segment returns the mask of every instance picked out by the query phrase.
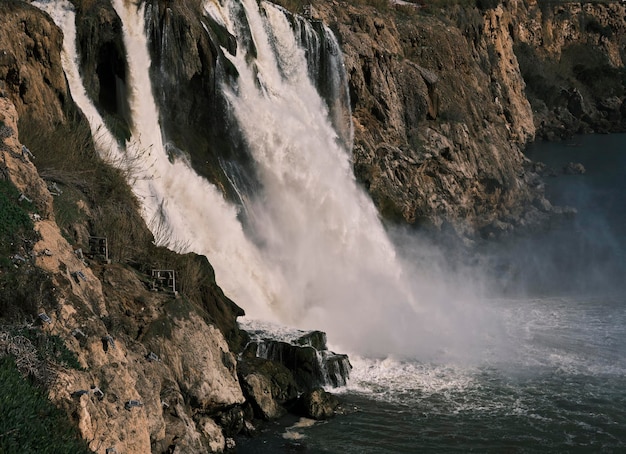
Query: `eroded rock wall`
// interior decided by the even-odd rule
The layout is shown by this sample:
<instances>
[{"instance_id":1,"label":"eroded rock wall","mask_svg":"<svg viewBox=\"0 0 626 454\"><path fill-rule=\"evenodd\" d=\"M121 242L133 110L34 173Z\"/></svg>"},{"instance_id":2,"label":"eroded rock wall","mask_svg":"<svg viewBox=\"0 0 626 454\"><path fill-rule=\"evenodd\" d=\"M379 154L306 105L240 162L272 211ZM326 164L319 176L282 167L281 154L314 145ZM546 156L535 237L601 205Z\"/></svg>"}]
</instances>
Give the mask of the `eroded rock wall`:
<instances>
[{"instance_id":1,"label":"eroded rock wall","mask_svg":"<svg viewBox=\"0 0 626 454\"><path fill-rule=\"evenodd\" d=\"M470 237L500 233L534 222L548 215L537 207L543 206L543 195L533 187L534 176L527 171L520 147L534 137L533 113L524 91L525 85L520 72L509 27L514 16L502 6L483 12L475 8L451 8L440 14L427 14L413 7L389 8L384 14L373 8L354 7L344 2L325 2L315 10L324 20L329 21L339 36L349 74L355 127L354 167L357 177L368 190L384 216L393 220L436 229L450 228L462 236Z\"/></svg>"},{"instance_id":2,"label":"eroded rock wall","mask_svg":"<svg viewBox=\"0 0 626 454\"><path fill-rule=\"evenodd\" d=\"M548 4L533 0L518 3L518 8L512 24L511 30L522 73L527 83L526 93L533 107L534 119L539 137L551 140L567 138L576 133L607 132L623 131L626 127L626 72L624 65L626 42L626 6L621 2L557 2Z\"/></svg>"},{"instance_id":3,"label":"eroded rock wall","mask_svg":"<svg viewBox=\"0 0 626 454\"><path fill-rule=\"evenodd\" d=\"M555 213L552 205L544 198L538 178L520 150L535 138L558 138L581 132L624 130L624 71L625 7L618 2L591 4L511 0L491 3L486 8L451 6L441 9L427 4L421 8L403 5L381 9L339 1L314 2L315 15L330 24L341 41L350 82L355 130L354 166L357 178L363 183L386 219L443 230L447 227L466 238L499 236L518 229L539 227Z\"/></svg>"}]
</instances>

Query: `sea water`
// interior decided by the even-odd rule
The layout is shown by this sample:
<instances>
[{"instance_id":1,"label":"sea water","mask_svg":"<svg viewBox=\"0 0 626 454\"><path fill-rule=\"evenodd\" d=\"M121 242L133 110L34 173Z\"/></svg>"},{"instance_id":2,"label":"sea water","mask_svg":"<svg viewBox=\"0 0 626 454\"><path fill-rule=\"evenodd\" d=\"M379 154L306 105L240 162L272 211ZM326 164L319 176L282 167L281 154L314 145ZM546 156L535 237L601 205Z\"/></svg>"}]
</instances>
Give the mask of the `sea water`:
<instances>
[{"instance_id":1,"label":"sea water","mask_svg":"<svg viewBox=\"0 0 626 454\"><path fill-rule=\"evenodd\" d=\"M466 362L434 358L427 361L408 358L352 358L353 372L349 386L338 391L343 402L343 414L323 423L293 418L265 426L256 438L239 440L239 453L291 452L328 453L507 452L626 452L626 278L624 254L626 247L626 135L582 136L566 143L532 145L527 156L546 163L549 169L545 176L546 192L555 205L574 207L578 213L553 224L551 231L537 231L530 237L512 239L487 252L506 265L496 282L502 283L501 293L486 297L482 304L498 314L503 335L495 338L506 354L481 356ZM581 175L564 175L561 169L570 162L582 163L587 171Z\"/></svg>"}]
</instances>

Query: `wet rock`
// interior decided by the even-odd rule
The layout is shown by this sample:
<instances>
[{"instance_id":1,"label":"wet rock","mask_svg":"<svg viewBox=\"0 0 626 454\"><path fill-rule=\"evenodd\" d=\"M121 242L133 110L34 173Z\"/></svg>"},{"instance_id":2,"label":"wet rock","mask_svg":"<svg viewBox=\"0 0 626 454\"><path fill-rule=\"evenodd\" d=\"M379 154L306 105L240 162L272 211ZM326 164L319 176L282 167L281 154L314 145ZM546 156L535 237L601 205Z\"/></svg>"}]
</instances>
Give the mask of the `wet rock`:
<instances>
[{"instance_id":1,"label":"wet rock","mask_svg":"<svg viewBox=\"0 0 626 454\"><path fill-rule=\"evenodd\" d=\"M583 164L579 163L570 162L564 166L563 169L563 173L566 175L581 175L586 173L586 170Z\"/></svg>"},{"instance_id":2,"label":"wet rock","mask_svg":"<svg viewBox=\"0 0 626 454\"><path fill-rule=\"evenodd\" d=\"M248 397L255 408L255 412L258 417L267 420L277 419L286 413L285 408L280 405L273 396L273 385L270 378L258 373L252 373L242 377L242 385Z\"/></svg>"},{"instance_id":3,"label":"wet rock","mask_svg":"<svg viewBox=\"0 0 626 454\"><path fill-rule=\"evenodd\" d=\"M291 373L300 391L309 391L319 386L329 385L337 387L345 385L350 373L351 366L347 355L337 354L328 350L326 344L326 334L320 331L312 331L296 338L291 342L272 339L266 335L262 336L251 341L246 348L244 355L267 359L282 365Z\"/></svg>"},{"instance_id":4,"label":"wet rock","mask_svg":"<svg viewBox=\"0 0 626 454\"><path fill-rule=\"evenodd\" d=\"M318 420L324 420L333 417L340 405L339 399L335 396L321 388L317 388L309 392L305 393L300 397L296 408L301 415L306 417Z\"/></svg>"},{"instance_id":5,"label":"wet rock","mask_svg":"<svg viewBox=\"0 0 626 454\"><path fill-rule=\"evenodd\" d=\"M214 419L222 429L225 436L227 437L231 437L241 432L245 425L245 412L240 406L236 406L219 413Z\"/></svg>"},{"instance_id":6,"label":"wet rock","mask_svg":"<svg viewBox=\"0 0 626 454\"><path fill-rule=\"evenodd\" d=\"M295 343L304 346L310 346L320 351L327 349L327 338L325 333L321 331L316 330L307 333L296 339Z\"/></svg>"},{"instance_id":7,"label":"wet rock","mask_svg":"<svg viewBox=\"0 0 626 454\"><path fill-rule=\"evenodd\" d=\"M243 391L252 406L257 417L266 420L276 419L286 413L285 405L289 406L298 396L298 388L291 372L280 363L261 358L246 358L239 362L238 372Z\"/></svg>"},{"instance_id":8,"label":"wet rock","mask_svg":"<svg viewBox=\"0 0 626 454\"><path fill-rule=\"evenodd\" d=\"M77 45L79 51L81 72L86 90L110 130L121 139L126 139L130 137L128 92L126 82L127 66L122 34L122 24L110 2L86 2L82 1L76 11Z\"/></svg>"}]
</instances>

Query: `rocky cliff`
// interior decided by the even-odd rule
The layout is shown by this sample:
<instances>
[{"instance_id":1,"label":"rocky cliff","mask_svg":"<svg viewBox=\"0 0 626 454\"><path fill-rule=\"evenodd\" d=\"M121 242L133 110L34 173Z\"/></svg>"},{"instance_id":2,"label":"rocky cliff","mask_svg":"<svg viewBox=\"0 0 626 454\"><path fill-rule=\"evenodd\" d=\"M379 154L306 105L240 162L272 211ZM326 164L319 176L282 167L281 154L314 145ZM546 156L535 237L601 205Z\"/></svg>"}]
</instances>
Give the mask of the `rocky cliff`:
<instances>
[{"instance_id":1,"label":"rocky cliff","mask_svg":"<svg viewBox=\"0 0 626 454\"><path fill-rule=\"evenodd\" d=\"M165 452L171 449L181 452L223 451L226 443L222 430L215 421L218 416L242 405L244 400L235 369L236 360L224 336L228 329L218 329L213 318L201 310L191 291L180 295L165 291L151 292L148 276L122 264L110 264L85 256L67 241L55 220L52 195L18 140L17 115L11 101L0 97L0 117L4 131L1 154L3 174L33 204L31 214L37 236L36 242L15 244L21 254L14 260L16 271L2 266L3 297L11 297L7 284L31 287L27 296L34 308L20 307L27 320L40 313L37 323L24 329L41 331L44 338L59 338L79 362L75 368L55 363L43 366L50 399L69 414L92 450L103 453L110 448L129 453ZM13 353L20 359L22 350L17 349L19 335L3 328L2 354ZM214 289L210 307L215 308L226 298ZM42 273L40 287L34 287L32 276L35 271ZM237 311L233 310L229 316L232 324ZM17 300L4 306L19 305ZM212 293L205 288L204 298ZM16 276L13 282L4 278ZM3 310L3 319L9 315Z\"/></svg>"},{"instance_id":2,"label":"rocky cliff","mask_svg":"<svg viewBox=\"0 0 626 454\"><path fill-rule=\"evenodd\" d=\"M53 363L48 384L50 398L68 413L94 452L114 448L119 452L188 452L223 451L253 411L266 416L282 413L277 404L296 398L296 381L279 365L251 358L239 369L234 353L241 348L243 336L235 322L242 311L220 291L207 260L193 255L179 256L155 247L122 175L99 162L85 121L72 102L61 66L62 33L46 15L22 0L0 2L0 103L1 139L0 180L14 186L22 197L11 202L31 216L36 235L12 240L1 263L2 318L38 320L31 328L60 340L79 362L75 369ZM339 39L349 80L354 133L353 170L387 220L438 230L448 230L467 238L495 236L545 222L556 211L543 196L540 180L521 151L534 137L556 138L579 132L624 130L624 7L621 3L543 3L531 1L477 2L477 6L396 5L386 2L314 0L312 18L329 24ZM237 52L233 39L223 27L203 16L200 0L148 0L147 18L161 120L170 153L187 153L195 167L234 200L237 196L224 172L224 162L234 162L245 176L249 162L216 84L238 77L223 57L225 52ZM88 93L112 131L122 140L129 134L125 55L119 18L107 0L75 0L82 71ZM152 269L175 269L181 274L179 293L153 290ZM81 254L89 249L89 236L108 237L112 263ZM17 334L2 334L2 341L14 347ZM301 4L282 2L298 12Z\"/></svg>"},{"instance_id":3,"label":"rocky cliff","mask_svg":"<svg viewBox=\"0 0 626 454\"><path fill-rule=\"evenodd\" d=\"M565 137L578 132L624 130L624 68L621 55L624 48L624 5L617 3L587 3L516 1L477 3L475 7L448 6L444 9L428 2L420 6L400 5L377 8L338 2L314 2L316 14L331 25L340 37L350 78L356 141L354 152L355 175L364 183L384 216L411 224L452 228L461 235L497 236L515 229L540 225L554 211L538 189L537 177L520 150L537 136L546 138Z\"/></svg>"},{"instance_id":4,"label":"rocky cliff","mask_svg":"<svg viewBox=\"0 0 626 454\"><path fill-rule=\"evenodd\" d=\"M549 139L567 138L575 133L606 132L623 131L626 125L624 57L626 25L624 20L625 6L622 2L609 2L555 3L547 6L541 2L532 1L517 5L511 21L511 34L522 74L526 82L526 93L531 104L538 137Z\"/></svg>"}]
</instances>

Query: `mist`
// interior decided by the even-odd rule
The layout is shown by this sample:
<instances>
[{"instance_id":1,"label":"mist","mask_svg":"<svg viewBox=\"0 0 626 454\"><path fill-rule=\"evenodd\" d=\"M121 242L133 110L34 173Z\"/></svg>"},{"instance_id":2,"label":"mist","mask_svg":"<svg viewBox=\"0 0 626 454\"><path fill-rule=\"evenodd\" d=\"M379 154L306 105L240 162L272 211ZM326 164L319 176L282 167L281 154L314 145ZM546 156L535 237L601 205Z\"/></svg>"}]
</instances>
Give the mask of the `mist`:
<instances>
[{"instance_id":1,"label":"mist","mask_svg":"<svg viewBox=\"0 0 626 454\"><path fill-rule=\"evenodd\" d=\"M335 350L376 358L394 357L434 361L480 362L505 355L511 341L497 298L547 292L617 289L624 267L624 237L615 228L624 225L623 201L603 196L605 211L622 216L617 223L600 215L595 194L584 185L565 191L571 198L563 203L578 205L579 214L550 231L527 237L516 237L471 251L409 230L383 225L370 198L356 182L350 160L351 130L340 126L348 103L340 102L335 113L315 87L304 49L294 36L293 28L282 9L263 2L265 13L261 14L255 1L242 2L246 19L227 2L222 8L211 2L206 14L217 14L231 32L245 28L254 41L254 57L243 42L236 56L225 54L240 75L235 86L222 86L233 117L250 152L259 186L252 191L239 187L244 207L228 203L215 187L197 175L184 160L168 161L158 122L158 110L151 93L143 12L116 0L114 4L122 19L129 58L133 136L124 150L144 171L129 180L142 205L144 218L160 242L180 252L192 251L207 256L215 269L218 285L247 312L247 317L301 328L326 330L330 344ZM72 92L84 113L96 112L86 95L77 71L73 24L64 20L66 65ZM336 72L328 89L338 100L347 98L347 86L340 52L330 52ZM99 117L87 114L94 132L106 128ZM590 162L587 175L572 180L594 177L595 170ZM614 168L624 165L623 161L609 163ZM328 30L325 39L334 39Z\"/></svg>"},{"instance_id":2,"label":"mist","mask_svg":"<svg viewBox=\"0 0 626 454\"><path fill-rule=\"evenodd\" d=\"M489 262L490 272L503 294L523 296L580 295L611 295L625 290L626 260L626 193L624 185L624 170L626 166L626 158L622 152L624 134L609 135L581 136L564 143L533 143L527 151L528 158L546 163L547 169L544 179L547 196L554 206L574 208L575 214L554 217L552 222L542 230L512 237L485 247L483 253ZM563 169L571 162L583 164L585 170L584 174L566 174Z\"/></svg>"}]
</instances>

